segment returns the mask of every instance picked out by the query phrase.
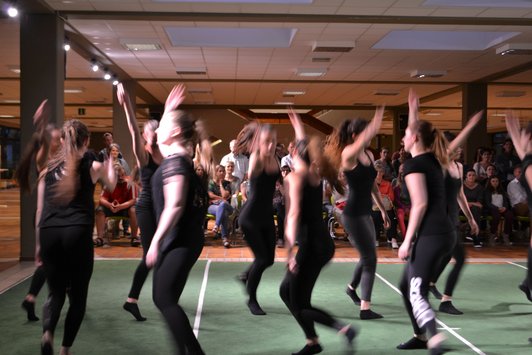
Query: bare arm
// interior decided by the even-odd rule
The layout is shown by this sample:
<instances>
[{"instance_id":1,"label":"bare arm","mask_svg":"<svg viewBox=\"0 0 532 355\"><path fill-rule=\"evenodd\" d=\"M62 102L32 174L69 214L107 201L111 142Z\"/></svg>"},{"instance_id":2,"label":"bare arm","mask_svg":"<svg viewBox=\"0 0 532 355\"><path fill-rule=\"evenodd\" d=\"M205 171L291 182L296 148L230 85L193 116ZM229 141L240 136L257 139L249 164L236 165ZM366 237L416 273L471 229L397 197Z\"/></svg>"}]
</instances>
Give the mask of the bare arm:
<instances>
[{"instance_id":1,"label":"bare arm","mask_svg":"<svg viewBox=\"0 0 532 355\"><path fill-rule=\"evenodd\" d=\"M35 262L36 266L42 265L42 261L40 253L40 229L39 224L41 219L43 207L44 198L45 184L44 177L39 180L37 191L37 206L35 218L35 236L36 240L35 247Z\"/></svg>"},{"instance_id":2,"label":"bare arm","mask_svg":"<svg viewBox=\"0 0 532 355\"><path fill-rule=\"evenodd\" d=\"M38 136L38 141L40 145L39 149L36 155L36 167L39 172L43 170L46 166L48 160L50 143L50 133L46 129L50 114L50 108L48 104L46 98L40 105L36 111L33 118L34 128L35 126L35 132Z\"/></svg>"},{"instance_id":3,"label":"bare arm","mask_svg":"<svg viewBox=\"0 0 532 355\"><path fill-rule=\"evenodd\" d=\"M425 175L421 173L412 173L405 176L405 180L411 199L411 208L409 217L409 221L404 241L399 250L399 258L406 260L410 253L410 248L415 235L416 234L427 209L428 198Z\"/></svg>"},{"instance_id":4,"label":"bare arm","mask_svg":"<svg viewBox=\"0 0 532 355\"><path fill-rule=\"evenodd\" d=\"M293 127L295 132L296 140L301 140L305 139L306 135L305 137L304 127L300 117L298 113L294 111L294 109L290 107L288 115L289 115L290 121Z\"/></svg>"},{"instance_id":5,"label":"bare arm","mask_svg":"<svg viewBox=\"0 0 532 355\"><path fill-rule=\"evenodd\" d=\"M117 178L115 170L112 164L108 158L102 163L94 160L90 171L92 182L95 183L99 180L102 181L103 185L110 191L113 191L115 187L117 182Z\"/></svg>"},{"instance_id":6,"label":"bare arm","mask_svg":"<svg viewBox=\"0 0 532 355\"><path fill-rule=\"evenodd\" d=\"M164 200L164 208L161 214L159 222L146 258L146 265L149 267L153 267L157 260L159 252L160 243L168 232L174 227L182 215L185 209L187 192L188 192L188 179L181 175L176 175L171 179L173 180L163 186Z\"/></svg>"},{"instance_id":7,"label":"bare arm","mask_svg":"<svg viewBox=\"0 0 532 355\"><path fill-rule=\"evenodd\" d=\"M482 119L483 109L472 116L466 125L460 132L452 142L450 142L448 149L448 153L452 152L462 145L478 123Z\"/></svg>"},{"instance_id":8,"label":"bare arm","mask_svg":"<svg viewBox=\"0 0 532 355\"><path fill-rule=\"evenodd\" d=\"M285 226L285 239L288 244L288 250L287 261L290 272L295 272L295 256L293 252L293 248L296 240L300 214L301 186L301 177L295 172L288 175L285 182L288 193L285 197L285 203L287 212Z\"/></svg>"},{"instance_id":9,"label":"bare arm","mask_svg":"<svg viewBox=\"0 0 532 355\"><path fill-rule=\"evenodd\" d=\"M377 134L382 122L384 111L384 106L379 106L376 110L375 114L372 120L362 132L356 137L354 142L343 149L342 154L342 168L347 170L352 169L358 159L359 155L363 152L365 148L371 141L376 134Z\"/></svg>"},{"instance_id":10,"label":"bare arm","mask_svg":"<svg viewBox=\"0 0 532 355\"><path fill-rule=\"evenodd\" d=\"M408 126L412 126L415 122L419 121L418 115L419 109L419 98L418 96L412 88L410 88L409 93L408 101L409 105Z\"/></svg>"},{"instance_id":11,"label":"bare arm","mask_svg":"<svg viewBox=\"0 0 532 355\"><path fill-rule=\"evenodd\" d=\"M471 232L474 236L479 234L479 228L472 214L466 197L463 188L463 184L460 188L457 198L458 203L461 209L466 217L471 228ZM458 168L460 172L460 178L463 182L463 169L461 163L456 163L458 164Z\"/></svg>"},{"instance_id":12,"label":"bare arm","mask_svg":"<svg viewBox=\"0 0 532 355\"><path fill-rule=\"evenodd\" d=\"M385 229L389 229L391 222L387 213L381 197L380 192L376 184L375 181L372 187L372 192L371 192L373 200L374 200L381 213L382 218L384 223L384 227Z\"/></svg>"},{"instance_id":13,"label":"bare arm","mask_svg":"<svg viewBox=\"0 0 532 355\"><path fill-rule=\"evenodd\" d=\"M513 111L509 111L506 115L506 121L505 119L507 129L517 154L522 161L527 153L526 148L527 144L527 140L530 140L530 137L528 137L521 131L520 126L519 119L513 115Z\"/></svg>"}]
</instances>

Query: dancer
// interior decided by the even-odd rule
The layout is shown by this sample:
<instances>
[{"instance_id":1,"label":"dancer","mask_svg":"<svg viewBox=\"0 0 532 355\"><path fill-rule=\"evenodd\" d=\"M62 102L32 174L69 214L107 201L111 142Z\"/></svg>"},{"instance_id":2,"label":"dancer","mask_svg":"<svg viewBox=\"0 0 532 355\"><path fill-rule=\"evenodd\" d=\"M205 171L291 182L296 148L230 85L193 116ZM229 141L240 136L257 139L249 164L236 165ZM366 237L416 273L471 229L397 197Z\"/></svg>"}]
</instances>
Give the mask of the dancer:
<instances>
[{"instance_id":1,"label":"dancer","mask_svg":"<svg viewBox=\"0 0 532 355\"><path fill-rule=\"evenodd\" d=\"M506 116L506 126L509 134L513 142L516 151L519 157L522 161L522 170L521 181L527 193L529 211L532 211L532 166L532 122L528 122L526 129L520 129L519 119L515 117L511 111ZM532 302L532 233L530 239L530 243L528 251L528 259L527 263L528 269L526 277L518 287L525 295L528 300ZM531 337L528 341L532 341Z\"/></svg>"},{"instance_id":2,"label":"dancer","mask_svg":"<svg viewBox=\"0 0 532 355\"><path fill-rule=\"evenodd\" d=\"M136 269L130 291L126 301L123 306L123 309L129 312L135 317L137 321L144 321L147 319L142 316L138 307L138 300L141 290L148 275L149 270L146 264L146 256L157 226L153 212L153 205L151 191L151 178L163 159L157 144L157 137L155 132L159 123L155 120L150 120L145 123L141 137L136 118L129 96L121 83L117 88L117 96L120 104L124 109L132 138L133 150L136 160L136 164L140 169L140 176L142 188L138 197L135 209L138 223L141 233L141 242L143 250L143 257ZM180 103L184 100L184 85L174 86L167 99L165 105L165 112L169 112L176 109Z\"/></svg>"},{"instance_id":3,"label":"dancer","mask_svg":"<svg viewBox=\"0 0 532 355\"><path fill-rule=\"evenodd\" d=\"M435 315L428 301L428 293L429 283L444 256L448 254L453 246L453 227L447 215L447 201L443 169L447 169L448 163L444 136L429 122L409 117L409 122L403 140L406 151L411 153L413 157L404 163L404 176L411 199L412 205L407 229L404 241L399 250L399 257L404 260L408 260L400 285L406 309L411 319L415 336L408 341L397 346L398 349L420 349L430 347L430 354L442 354L440 344L445 337L437 333ZM426 331L430 338L427 342ZM417 235L414 245L412 240Z\"/></svg>"},{"instance_id":4,"label":"dancer","mask_svg":"<svg viewBox=\"0 0 532 355\"><path fill-rule=\"evenodd\" d=\"M15 177L18 181L20 187L23 192L30 192L29 172L34 161L37 174L44 170L49 159L53 157L61 145L61 130L54 125L48 123L50 114L47 100L44 100L35 112L33 119L35 131L15 173ZM28 321L38 321L39 319L35 313L35 304L36 298L46 281L42 263L36 263L37 268L33 274L29 290L24 299L21 306L25 310Z\"/></svg>"},{"instance_id":5,"label":"dancer","mask_svg":"<svg viewBox=\"0 0 532 355\"><path fill-rule=\"evenodd\" d=\"M432 279L428 290L437 298L441 300L438 311L454 315L459 315L464 314L453 306L452 302L452 295L460 274L465 262L465 249L459 237L459 227L460 223L458 218L459 214L458 208L460 207L467 219L470 226L472 235L477 236L479 232L479 228L471 212L464 193L462 184L463 180L463 168L461 163L457 161L461 153L461 145L463 144L482 117L482 111L474 114L456 138L451 134L446 134L446 139L448 144L447 153L450 159L445 178L447 203L447 212L453 226L453 247L450 254L443 258ZM439 292L436 287L436 283L446 266L450 262L451 258L455 258L455 263L447 278L444 295ZM419 100L413 90L410 90L409 99L409 115L417 120Z\"/></svg>"},{"instance_id":6,"label":"dancer","mask_svg":"<svg viewBox=\"0 0 532 355\"><path fill-rule=\"evenodd\" d=\"M63 144L40 175L38 190L36 220L40 221L36 233L36 261L42 261L49 290L49 298L44 306L43 333L41 347L42 354L52 354L54 332L68 291L70 304L65 321L64 334L60 354L64 355L69 354L85 313L89 282L92 274L94 256L93 251L92 233L94 224L94 203L93 198L95 182L100 179L111 191L116 184L115 172L111 164L98 162L95 155L87 152L89 141L89 130L80 120L69 120L63 125L62 136Z\"/></svg>"},{"instance_id":7,"label":"dancer","mask_svg":"<svg viewBox=\"0 0 532 355\"><path fill-rule=\"evenodd\" d=\"M315 330L314 323L316 322L337 330L346 337L348 344L351 345L356 335L355 330L349 325L340 322L326 312L311 305L311 294L321 270L331 259L334 253L334 244L328 233L327 228L322 218L322 210L321 206L322 196L322 178L318 170L320 165L319 148L316 139L309 144L305 136L302 122L297 114L292 110L288 113L296 134L297 142L294 149L293 164L295 171L287 176L286 180L288 210L285 236L288 248L288 269L285 277L280 287L280 296L303 330L308 343L298 352L292 355L316 354L321 352L322 348ZM297 235L299 248L296 255L292 252ZM334 184L339 185L337 177ZM334 175L338 176L337 170Z\"/></svg>"},{"instance_id":8,"label":"dancer","mask_svg":"<svg viewBox=\"0 0 532 355\"><path fill-rule=\"evenodd\" d=\"M375 182L376 171L373 165L373 156L367 148L372 139L377 133L381 123L384 111L384 107L378 107L371 123L361 119L344 121L339 130L330 137L325 148L325 153L329 161L343 170L349 187L348 200L343 212L345 226L352 244L359 249L360 260L355 269L351 283L347 287L346 292L356 305L360 305L360 319L365 320L382 318L381 314L371 311L371 295L376 273L377 257L375 248L376 236L375 227L371 216L372 206L372 197L380 210L385 229L389 229L390 221L382 201L379 190ZM360 299L357 293L356 289L360 285L362 294Z\"/></svg>"},{"instance_id":9,"label":"dancer","mask_svg":"<svg viewBox=\"0 0 532 355\"><path fill-rule=\"evenodd\" d=\"M280 175L280 167L275 155L277 139L276 133L271 125L261 125L255 121L245 126L238 135L235 149L238 154L250 153L249 171L248 172L251 194L241 210L238 221L244 233L247 242L254 254L255 259L245 272L238 276L239 280L245 285L249 298L247 304L250 311L253 315L266 315L257 301L257 289L263 273L265 269L273 265L275 253L276 240L272 201L276 182Z\"/></svg>"},{"instance_id":10,"label":"dancer","mask_svg":"<svg viewBox=\"0 0 532 355\"><path fill-rule=\"evenodd\" d=\"M156 131L158 143L164 158L161 164L152 177L152 197L156 219L158 224L146 257L146 266L154 267L153 282L153 300L165 319L173 337L179 354L204 354L194 334L186 314L178 302L186 283L190 271L200 255L204 244L204 231L203 226L208 204L207 179L201 180L194 170L193 158L196 145L201 144L199 161L205 170L205 177L212 175L210 142L200 123L183 111L171 111L164 114Z\"/></svg>"}]
</instances>

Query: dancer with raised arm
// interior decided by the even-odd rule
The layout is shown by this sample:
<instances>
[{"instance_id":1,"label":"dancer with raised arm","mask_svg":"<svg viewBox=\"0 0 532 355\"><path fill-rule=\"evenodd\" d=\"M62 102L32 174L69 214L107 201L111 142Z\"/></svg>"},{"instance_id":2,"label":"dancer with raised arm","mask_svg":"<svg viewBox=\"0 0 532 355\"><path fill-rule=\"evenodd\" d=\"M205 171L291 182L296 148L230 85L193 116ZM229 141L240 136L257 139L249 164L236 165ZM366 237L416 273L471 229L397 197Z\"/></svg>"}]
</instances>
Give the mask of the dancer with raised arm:
<instances>
[{"instance_id":1,"label":"dancer with raised arm","mask_svg":"<svg viewBox=\"0 0 532 355\"><path fill-rule=\"evenodd\" d=\"M153 299L156 306L161 311L175 342L178 354L204 354L194 334L186 313L178 303L184 288L190 271L200 255L204 244L204 231L203 226L208 205L207 180L198 176L195 172L193 160L196 146L200 144L198 161L205 170L205 178L212 175L212 162L211 145L200 123L183 111L171 111L164 114L156 131L158 144L164 158L161 164L152 177L152 200L154 205L157 227L146 257L146 266L154 267L153 282Z\"/></svg>"},{"instance_id":2,"label":"dancer with raised arm","mask_svg":"<svg viewBox=\"0 0 532 355\"><path fill-rule=\"evenodd\" d=\"M326 312L311 305L312 292L318 277L322 269L332 258L334 254L334 243L328 233L326 225L322 218L322 177L320 173L320 169L328 169L323 165L319 147L316 139L309 143L305 135L303 125L298 115L292 109L289 115L296 134L295 154L293 156L294 171L287 176L285 181L287 190L286 201L288 207L285 236L288 249L287 265L288 269L280 288L280 296L303 330L306 338L306 345L298 352L293 354L299 355L320 353L322 349L314 324L319 323L336 330L345 336L349 346L356 335L355 329L349 325L339 321ZM334 180L329 182L336 187L340 185L337 169L328 175L333 176ZM297 238L299 249L295 255L293 249Z\"/></svg>"},{"instance_id":3,"label":"dancer with raised arm","mask_svg":"<svg viewBox=\"0 0 532 355\"><path fill-rule=\"evenodd\" d=\"M459 207L466 217L471 228L471 235L478 235L479 228L469 208L463 189L463 168L461 163L457 161L460 154L461 146L481 119L482 115L482 111L472 116L472 117L461 131L459 135L455 137L449 134L447 140L447 153L450 160L445 177L447 204L447 212L453 226L454 226L453 237L453 247L450 253L443 258L441 263L431 279L429 290L435 297L441 300L438 310L442 312L455 315L460 315L464 313L455 308L452 302L452 296L462 269L464 265L466 256L464 247L459 237ZM435 285L451 258L455 258L455 263L447 278L444 294L440 294ZM410 90L409 99L409 116L417 120L417 115L419 104L419 99L412 89Z\"/></svg>"},{"instance_id":4,"label":"dancer with raised arm","mask_svg":"<svg viewBox=\"0 0 532 355\"><path fill-rule=\"evenodd\" d=\"M454 227L447 215L447 200L444 174L449 164L444 136L429 122L409 116L409 122L403 139L405 150L412 154L412 159L407 160L404 164L404 176L411 199L412 205L407 229L404 241L399 250L399 257L404 260L408 260L400 285L406 309L410 317L415 336L408 341L397 346L398 349L421 349L429 347L431 354L442 354L441 343L445 338L437 332L435 314L428 301L428 295L429 283L444 256L448 255L453 245L454 239L453 235Z\"/></svg>"},{"instance_id":5,"label":"dancer with raised arm","mask_svg":"<svg viewBox=\"0 0 532 355\"><path fill-rule=\"evenodd\" d=\"M133 151L136 159L136 163L140 170L140 177L142 188L138 197L135 208L138 223L141 233L141 242L143 250L143 257L136 269L130 291L124 304L123 309L129 312L139 321L144 321L147 319L141 315L138 305L138 300L141 290L148 275L149 270L146 264L146 255L150 246L153 236L157 227L155 216L153 210L153 204L151 188L151 178L159 166L163 158L161 153L157 144L157 136L155 132L159 123L155 120L150 120L145 123L141 137L135 113L128 94L121 83L117 88L117 95L120 105L124 108L130 132L132 137ZM165 108L165 113L175 110L184 99L184 85L178 85L173 88L166 101Z\"/></svg>"},{"instance_id":6,"label":"dancer with raised arm","mask_svg":"<svg viewBox=\"0 0 532 355\"><path fill-rule=\"evenodd\" d=\"M276 182L280 175L280 167L275 155L277 140L276 132L271 125L262 125L256 122L251 122L242 129L237 138L236 147L237 154L250 153L249 169L248 174L251 193L240 213L238 222L244 233L246 241L253 252L255 259L245 272L238 276L239 280L244 283L248 297L247 305L252 315L266 315L257 300L257 289L264 271L274 263L276 240L272 201Z\"/></svg>"},{"instance_id":7,"label":"dancer with raised arm","mask_svg":"<svg viewBox=\"0 0 532 355\"><path fill-rule=\"evenodd\" d=\"M39 223L36 232L36 262L42 261L49 290L48 300L44 306L43 319L43 334L41 342L41 354L53 354L53 337L68 290L70 304L65 321L61 355L68 355L82 322L85 313L89 282L92 274L94 258L92 236L94 221L94 203L93 199L95 183L100 179L111 191L116 184L115 172L111 164L97 162L95 154L86 152L89 142L89 130L80 120L69 120L63 125L62 136L63 144L41 173L38 187L37 214L36 218Z\"/></svg>"},{"instance_id":8,"label":"dancer with raised arm","mask_svg":"<svg viewBox=\"0 0 532 355\"><path fill-rule=\"evenodd\" d=\"M360 319L366 320L383 318L381 314L371 311L371 296L376 273L377 257L375 248L376 232L371 215L373 199L380 210L385 229L389 229L390 223L388 215L381 199L380 193L375 182L376 171L373 165L374 161L372 154L367 148L380 127L384 111L384 107L378 107L369 126L367 121L361 119L349 120L344 121L337 132L330 136L325 148L325 155L332 164L342 169L346 178L349 188L348 200L343 212L345 227L351 242L358 250L360 254L360 260L355 269L351 283L348 284L346 292L356 305L360 305ZM356 291L359 285L361 289L361 298Z\"/></svg>"}]
</instances>

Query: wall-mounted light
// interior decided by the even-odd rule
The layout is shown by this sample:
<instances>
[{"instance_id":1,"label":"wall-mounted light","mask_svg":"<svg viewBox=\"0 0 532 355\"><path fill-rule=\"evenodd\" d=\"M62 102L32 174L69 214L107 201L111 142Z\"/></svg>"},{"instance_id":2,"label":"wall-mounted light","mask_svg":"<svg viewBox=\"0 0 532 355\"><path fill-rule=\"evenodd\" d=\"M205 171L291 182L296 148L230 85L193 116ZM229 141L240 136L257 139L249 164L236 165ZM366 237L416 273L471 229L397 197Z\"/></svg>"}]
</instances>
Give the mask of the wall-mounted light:
<instances>
[{"instance_id":1,"label":"wall-mounted light","mask_svg":"<svg viewBox=\"0 0 532 355\"><path fill-rule=\"evenodd\" d=\"M91 69L93 72L97 72L100 68L96 60L94 59L92 59L91 62Z\"/></svg>"},{"instance_id":2,"label":"wall-mounted light","mask_svg":"<svg viewBox=\"0 0 532 355\"><path fill-rule=\"evenodd\" d=\"M105 81L106 80L110 80L112 76L109 72L108 73L106 69L104 76Z\"/></svg>"},{"instance_id":3,"label":"wall-mounted light","mask_svg":"<svg viewBox=\"0 0 532 355\"><path fill-rule=\"evenodd\" d=\"M6 12L8 16L12 18L17 17L19 12L17 7L16 6L14 1L8 1L7 4Z\"/></svg>"},{"instance_id":4,"label":"wall-mounted light","mask_svg":"<svg viewBox=\"0 0 532 355\"><path fill-rule=\"evenodd\" d=\"M115 86L116 86L120 83L117 76L115 75L113 75L113 80L112 84Z\"/></svg>"},{"instance_id":5,"label":"wall-mounted light","mask_svg":"<svg viewBox=\"0 0 532 355\"><path fill-rule=\"evenodd\" d=\"M69 51L71 48L70 42L68 38L65 38L65 39L63 47L65 51Z\"/></svg>"}]
</instances>

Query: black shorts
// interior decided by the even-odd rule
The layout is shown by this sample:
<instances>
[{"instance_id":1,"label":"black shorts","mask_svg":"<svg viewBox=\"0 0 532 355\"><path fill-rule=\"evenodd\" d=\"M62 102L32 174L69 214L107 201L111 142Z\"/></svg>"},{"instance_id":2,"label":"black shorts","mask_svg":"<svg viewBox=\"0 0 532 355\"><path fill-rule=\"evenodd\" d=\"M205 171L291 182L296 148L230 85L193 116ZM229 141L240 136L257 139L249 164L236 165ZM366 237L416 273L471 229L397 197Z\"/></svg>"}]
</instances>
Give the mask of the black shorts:
<instances>
[{"instance_id":1,"label":"black shorts","mask_svg":"<svg viewBox=\"0 0 532 355\"><path fill-rule=\"evenodd\" d=\"M114 213L108 208L104 206L101 205L96 208L96 212L101 211L105 214L106 217L129 217L129 208L118 211L120 212Z\"/></svg>"}]
</instances>

